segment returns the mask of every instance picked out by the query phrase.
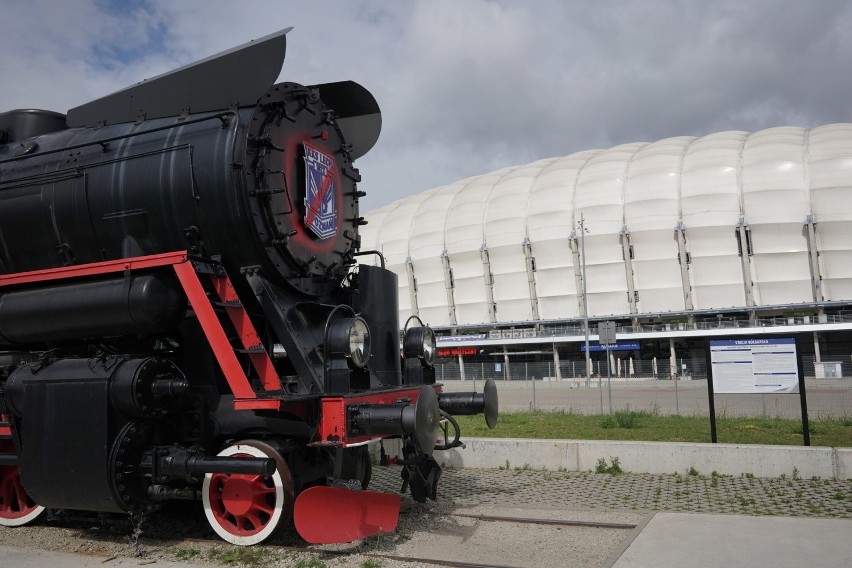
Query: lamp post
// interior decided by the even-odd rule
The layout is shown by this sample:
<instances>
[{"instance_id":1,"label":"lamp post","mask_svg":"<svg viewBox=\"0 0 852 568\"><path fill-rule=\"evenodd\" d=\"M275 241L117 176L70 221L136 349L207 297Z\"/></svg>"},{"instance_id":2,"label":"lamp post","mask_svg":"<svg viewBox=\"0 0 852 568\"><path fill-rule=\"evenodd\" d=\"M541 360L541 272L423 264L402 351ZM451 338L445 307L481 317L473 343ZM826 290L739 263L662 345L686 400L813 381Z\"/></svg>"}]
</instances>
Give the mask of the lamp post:
<instances>
[{"instance_id":1,"label":"lamp post","mask_svg":"<svg viewBox=\"0 0 852 568\"><path fill-rule=\"evenodd\" d=\"M584 224L584 215L581 211L581 218L579 223L581 246L581 273L583 300L584 322L585 344L585 358L586 380L586 387L589 388L591 384L590 362L589 335L588 304L587 299L586 272L585 240L584 238L586 231Z\"/></svg>"}]
</instances>

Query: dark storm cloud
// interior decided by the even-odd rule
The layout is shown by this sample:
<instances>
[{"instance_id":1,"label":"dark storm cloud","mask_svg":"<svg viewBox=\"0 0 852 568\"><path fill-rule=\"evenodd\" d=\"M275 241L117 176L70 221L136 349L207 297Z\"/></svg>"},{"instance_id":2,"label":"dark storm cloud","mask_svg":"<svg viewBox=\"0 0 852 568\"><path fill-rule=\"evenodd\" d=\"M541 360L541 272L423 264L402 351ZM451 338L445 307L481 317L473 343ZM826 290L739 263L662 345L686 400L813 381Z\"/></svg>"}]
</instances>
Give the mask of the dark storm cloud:
<instances>
[{"instance_id":1,"label":"dark storm cloud","mask_svg":"<svg viewBox=\"0 0 852 568\"><path fill-rule=\"evenodd\" d=\"M683 135L702 135L727 129L752 130L781 125L813 126L851 120L849 55L852 51L852 4L839 1L601 1L593 2L533 1L311 2L277 1L235 3L222 0L133 2L127 11L95 1L60 2L12 1L0 4L2 20L15 22L0 39L0 108L41 107L63 110L151 76L292 24L283 78L308 84L354 78L373 92L383 108L384 130L375 150L360 160L367 210L429 188L503 167L590 148Z\"/></svg>"}]
</instances>

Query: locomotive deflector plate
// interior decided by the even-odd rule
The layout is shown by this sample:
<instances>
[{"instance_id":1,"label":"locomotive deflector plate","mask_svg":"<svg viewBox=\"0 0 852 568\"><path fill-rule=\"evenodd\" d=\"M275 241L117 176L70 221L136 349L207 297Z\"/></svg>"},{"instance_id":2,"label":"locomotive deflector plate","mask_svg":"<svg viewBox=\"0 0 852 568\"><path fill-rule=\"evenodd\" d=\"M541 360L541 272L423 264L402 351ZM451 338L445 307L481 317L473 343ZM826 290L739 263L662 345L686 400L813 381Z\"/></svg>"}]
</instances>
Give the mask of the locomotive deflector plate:
<instances>
[{"instance_id":1,"label":"locomotive deflector plate","mask_svg":"<svg viewBox=\"0 0 852 568\"><path fill-rule=\"evenodd\" d=\"M223 110L236 106L254 105L276 80L282 68L285 56L286 34L293 28L287 28L137 84L69 110L67 116L68 127L94 127L100 123L111 124L134 122L142 115L147 119L179 116L186 109L193 113Z\"/></svg>"}]
</instances>

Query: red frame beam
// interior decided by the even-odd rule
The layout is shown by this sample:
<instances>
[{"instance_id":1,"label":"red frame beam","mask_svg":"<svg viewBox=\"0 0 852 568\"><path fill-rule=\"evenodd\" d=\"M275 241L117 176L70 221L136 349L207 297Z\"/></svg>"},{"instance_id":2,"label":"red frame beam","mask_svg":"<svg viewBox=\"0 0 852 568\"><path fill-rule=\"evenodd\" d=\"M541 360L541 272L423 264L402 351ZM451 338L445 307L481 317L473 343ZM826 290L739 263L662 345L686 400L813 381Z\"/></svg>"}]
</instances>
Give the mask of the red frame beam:
<instances>
[{"instance_id":1,"label":"red frame beam","mask_svg":"<svg viewBox=\"0 0 852 568\"><path fill-rule=\"evenodd\" d=\"M185 262L172 265L184 290L217 360L236 399L253 399L258 397L252 388L211 304L196 272L190 263Z\"/></svg>"},{"instance_id":2,"label":"red frame beam","mask_svg":"<svg viewBox=\"0 0 852 568\"><path fill-rule=\"evenodd\" d=\"M234 404L236 410L279 410L282 402L276 399L258 399L231 345L194 268L190 262L187 251L174 252L33 271L0 276L0 288L4 287L110 274L168 266L172 266L201 325L216 358L235 397ZM228 313L234 323L246 349L262 347L260 340L244 309L240 306L241 315L231 313L237 311L237 306L232 306ZM261 377L265 389L269 391L279 391L282 385L264 348L263 352L252 353L252 362ZM224 277L214 277L213 283L225 303L237 301L236 292L228 279Z\"/></svg>"},{"instance_id":3,"label":"red frame beam","mask_svg":"<svg viewBox=\"0 0 852 568\"><path fill-rule=\"evenodd\" d=\"M177 252L167 253L124 259L70 266L5 275L0 276L0 287L43 282L62 279L75 278L108 274L127 270L131 271L170 265L187 262L188 258L186 250Z\"/></svg>"}]
</instances>

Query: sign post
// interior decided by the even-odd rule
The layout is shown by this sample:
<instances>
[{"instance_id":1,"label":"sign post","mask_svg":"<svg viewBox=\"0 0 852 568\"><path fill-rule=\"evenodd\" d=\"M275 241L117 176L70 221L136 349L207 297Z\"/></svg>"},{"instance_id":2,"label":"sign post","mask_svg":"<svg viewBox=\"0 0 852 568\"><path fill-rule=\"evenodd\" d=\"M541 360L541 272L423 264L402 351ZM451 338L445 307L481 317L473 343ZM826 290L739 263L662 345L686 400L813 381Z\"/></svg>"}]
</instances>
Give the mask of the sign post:
<instances>
[{"instance_id":1,"label":"sign post","mask_svg":"<svg viewBox=\"0 0 852 568\"><path fill-rule=\"evenodd\" d=\"M802 360L794 338L738 338L732 339L709 340L707 348L708 370L708 390L711 421L711 440L716 443L716 431L714 401L714 393L753 394L792 394L799 393L800 397L804 445L810 445L805 385Z\"/></svg>"},{"instance_id":2,"label":"sign post","mask_svg":"<svg viewBox=\"0 0 852 568\"><path fill-rule=\"evenodd\" d=\"M610 345L616 344L616 329L615 322L611 321L606 321L598 324L598 329L599 343L605 346L607 362L607 383L608 393L609 413L612 414L613 410L612 406L611 383ZM601 393L601 413L603 413L602 391Z\"/></svg>"}]
</instances>

